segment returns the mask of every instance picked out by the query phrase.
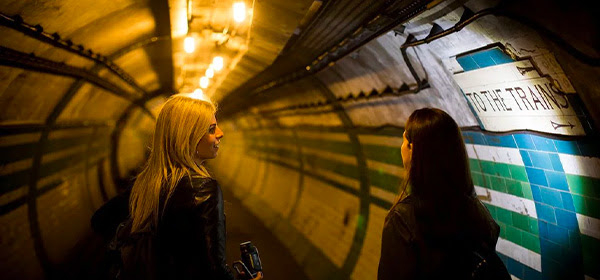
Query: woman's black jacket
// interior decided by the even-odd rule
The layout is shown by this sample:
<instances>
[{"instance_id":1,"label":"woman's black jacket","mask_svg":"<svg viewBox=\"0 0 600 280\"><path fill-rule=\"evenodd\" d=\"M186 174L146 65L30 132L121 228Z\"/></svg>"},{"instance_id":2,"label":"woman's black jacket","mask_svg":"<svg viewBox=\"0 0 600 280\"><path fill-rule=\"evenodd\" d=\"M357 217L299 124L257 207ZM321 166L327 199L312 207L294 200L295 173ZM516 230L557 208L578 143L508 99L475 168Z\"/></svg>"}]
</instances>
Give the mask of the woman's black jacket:
<instances>
[{"instance_id":1,"label":"woman's black jacket","mask_svg":"<svg viewBox=\"0 0 600 280\"><path fill-rule=\"evenodd\" d=\"M395 205L386 216L382 236L381 256L378 271L378 280L403 279L468 279L460 276L469 273L469 268L465 268L464 262L473 250L485 249L491 252L503 270L504 275L508 275L495 252L495 248L499 233L499 227L495 222L486 208L475 196L462 198L460 202L443 205L434 205L432 213L440 213L441 217L434 215L420 215L415 211L417 203L415 197L409 196ZM448 205L452 205L460 209L447 209Z\"/></svg>"},{"instance_id":2,"label":"woman's black jacket","mask_svg":"<svg viewBox=\"0 0 600 280\"><path fill-rule=\"evenodd\" d=\"M234 276L226 263L225 248L226 233L224 209L222 192L216 180L209 178L202 178L198 176L185 176L179 183L163 210L158 229L159 256L158 260L161 279L188 279L233 280Z\"/></svg>"}]
</instances>

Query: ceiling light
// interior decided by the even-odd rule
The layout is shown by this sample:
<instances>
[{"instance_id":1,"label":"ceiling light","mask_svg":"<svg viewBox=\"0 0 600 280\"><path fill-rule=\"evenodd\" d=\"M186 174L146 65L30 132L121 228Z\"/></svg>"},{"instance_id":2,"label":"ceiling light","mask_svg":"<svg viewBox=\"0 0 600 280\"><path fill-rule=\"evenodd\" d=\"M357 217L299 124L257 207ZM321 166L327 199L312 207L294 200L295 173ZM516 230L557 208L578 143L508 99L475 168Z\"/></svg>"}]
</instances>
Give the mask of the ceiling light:
<instances>
[{"instance_id":1,"label":"ceiling light","mask_svg":"<svg viewBox=\"0 0 600 280\"><path fill-rule=\"evenodd\" d=\"M213 78L214 76L214 70L212 69L212 65L206 70L205 75L205 76L209 78Z\"/></svg>"},{"instance_id":2,"label":"ceiling light","mask_svg":"<svg viewBox=\"0 0 600 280\"><path fill-rule=\"evenodd\" d=\"M192 98L199 99L204 99L204 95L202 89L198 88L197 89L196 88L192 94L190 94L191 99Z\"/></svg>"},{"instance_id":3,"label":"ceiling light","mask_svg":"<svg viewBox=\"0 0 600 280\"><path fill-rule=\"evenodd\" d=\"M209 78L207 77L202 77L201 79L200 77L200 81L199 83L201 88L207 88L209 83Z\"/></svg>"},{"instance_id":4,"label":"ceiling light","mask_svg":"<svg viewBox=\"0 0 600 280\"><path fill-rule=\"evenodd\" d=\"M193 53L195 49L195 41L193 37L191 36L187 36L184 40L184 49L186 53Z\"/></svg>"},{"instance_id":5,"label":"ceiling light","mask_svg":"<svg viewBox=\"0 0 600 280\"><path fill-rule=\"evenodd\" d=\"M222 70L224 64L223 63L223 58L219 56L215 56L217 57L214 57L212 64L214 70L218 72L218 71Z\"/></svg>"},{"instance_id":6,"label":"ceiling light","mask_svg":"<svg viewBox=\"0 0 600 280\"><path fill-rule=\"evenodd\" d=\"M237 2L233 4L233 15L234 21L239 22L237 23L243 22L246 16L246 7L244 2Z\"/></svg>"}]
</instances>

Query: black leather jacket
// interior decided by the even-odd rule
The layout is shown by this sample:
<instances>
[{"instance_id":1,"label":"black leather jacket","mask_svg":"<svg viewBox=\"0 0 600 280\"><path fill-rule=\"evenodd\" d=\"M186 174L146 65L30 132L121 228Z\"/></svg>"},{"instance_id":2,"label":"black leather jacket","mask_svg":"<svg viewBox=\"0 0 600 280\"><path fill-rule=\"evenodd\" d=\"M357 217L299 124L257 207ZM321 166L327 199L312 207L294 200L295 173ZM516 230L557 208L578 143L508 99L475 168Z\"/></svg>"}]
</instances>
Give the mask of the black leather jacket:
<instances>
[{"instance_id":1,"label":"black leather jacket","mask_svg":"<svg viewBox=\"0 0 600 280\"><path fill-rule=\"evenodd\" d=\"M417 221L415 214L415 199L409 196L391 209L385 219L382 238L381 256L378 271L378 280L405 279L467 279L456 275L464 275L465 271L460 269L466 265L456 264L461 258L461 254L472 252L474 248L478 249L483 248L495 254L495 247L499 233L499 227L493 219L486 208L475 196L467 198L460 203L461 209L454 220L444 219L433 220L425 229L421 220Z\"/></svg>"},{"instance_id":2,"label":"black leather jacket","mask_svg":"<svg viewBox=\"0 0 600 280\"><path fill-rule=\"evenodd\" d=\"M179 183L164 209L158 231L160 254L160 273L163 279L196 279L233 280L234 276L226 263L225 250L226 233L224 209L222 192L216 180L209 178L203 178L196 176L189 177L185 176Z\"/></svg>"}]
</instances>

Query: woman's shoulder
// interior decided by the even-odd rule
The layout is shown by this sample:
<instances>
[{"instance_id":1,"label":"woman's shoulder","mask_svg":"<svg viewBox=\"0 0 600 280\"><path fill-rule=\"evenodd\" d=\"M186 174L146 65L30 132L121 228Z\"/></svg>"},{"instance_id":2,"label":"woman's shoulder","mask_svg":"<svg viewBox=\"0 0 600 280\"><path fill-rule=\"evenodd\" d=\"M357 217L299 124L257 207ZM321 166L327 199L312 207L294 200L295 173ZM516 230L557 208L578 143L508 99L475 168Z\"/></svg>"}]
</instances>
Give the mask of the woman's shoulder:
<instances>
[{"instance_id":1,"label":"woman's shoulder","mask_svg":"<svg viewBox=\"0 0 600 280\"><path fill-rule=\"evenodd\" d=\"M414 199L412 196L408 196L394 204L390 211L390 214L393 214L397 216L412 216L414 213Z\"/></svg>"},{"instance_id":2,"label":"woman's shoulder","mask_svg":"<svg viewBox=\"0 0 600 280\"><path fill-rule=\"evenodd\" d=\"M393 231L395 236L400 237L408 241L416 239L417 234L415 231L417 227L414 212L414 201L410 196L394 204L388 213L385 219L384 226L384 231Z\"/></svg>"}]
</instances>

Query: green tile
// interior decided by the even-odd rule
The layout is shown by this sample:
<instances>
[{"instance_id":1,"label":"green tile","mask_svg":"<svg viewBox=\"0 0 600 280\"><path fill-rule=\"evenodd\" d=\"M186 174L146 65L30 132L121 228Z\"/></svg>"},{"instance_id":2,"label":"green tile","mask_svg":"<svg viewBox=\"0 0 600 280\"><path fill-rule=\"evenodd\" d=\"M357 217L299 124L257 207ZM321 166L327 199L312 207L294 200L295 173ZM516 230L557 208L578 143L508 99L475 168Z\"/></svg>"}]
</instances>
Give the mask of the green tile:
<instances>
[{"instance_id":1,"label":"green tile","mask_svg":"<svg viewBox=\"0 0 600 280\"><path fill-rule=\"evenodd\" d=\"M586 198L586 203L588 211L586 215L588 215L592 217L600 219L600 199Z\"/></svg>"},{"instance_id":2,"label":"green tile","mask_svg":"<svg viewBox=\"0 0 600 280\"><path fill-rule=\"evenodd\" d=\"M492 176L485 174L483 176L485 180L484 185L485 188L491 189L492 187L491 178Z\"/></svg>"},{"instance_id":3,"label":"green tile","mask_svg":"<svg viewBox=\"0 0 600 280\"><path fill-rule=\"evenodd\" d=\"M512 212L508 210L498 207L496 209L497 216L499 221L511 226L513 225L512 214Z\"/></svg>"},{"instance_id":4,"label":"green tile","mask_svg":"<svg viewBox=\"0 0 600 280\"><path fill-rule=\"evenodd\" d=\"M495 175L496 172L495 171L494 162L488 161L480 161L482 169L483 172L487 174Z\"/></svg>"},{"instance_id":5,"label":"green tile","mask_svg":"<svg viewBox=\"0 0 600 280\"><path fill-rule=\"evenodd\" d=\"M569 174L566 174L568 184L570 189L572 193L580 194L586 196L597 198L600 198L600 179L597 179L588 177Z\"/></svg>"},{"instance_id":6,"label":"green tile","mask_svg":"<svg viewBox=\"0 0 600 280\"><path fill-rule=\"evenodd\" d=\"M508 165L512 178L516 180L524 182L528 182L528 180L525 168L524 166L510 165Z\"/></svg>"},{"instance_id":7,"label":"green tile","mask_svg":"<svg viewBox=\"0 0 600 280\"><path fill-rule=\"evenodd\" d=\"M511 178L511 173L510 173L508 165L504 163L495 163L496 174L499 176L507 178Z\"/></svg>"},{"instance_id":8,"label":"green tile","mask_svg":"<svg viewBox=\"0 0 600 280\"><path fill-rule=\"evenodd\" d=\"M480 160L474 159L469 158L469 162L470 170L472 171L481 172L481 167L479 161Z\"/></svg>"},{"instance_id":9,"label":"green tile","mask_svg":"<svg viewBox=\"0 0 600 280\"><path fill-rule=\"evenodd\" d=\"M596 276L600 275L600 266L597 264L600 263L600 240L594 238L586 235L581 235L582 254L584 261L584 271L586 275Z\"/></svg>"},{"instance_id":10,"label":"green tile","mask_svg":"<svg viewBox=\"0 0 600 280\"><path fill-rule=\"evenodd\" d=\"M540 248L540 244L539 237L535 235L526 232L522 232L522 246L532 251L539 253L541 252Z\"/></svg>"},{"instance_id":11,"label":"green tile","mask_svg":"<svg viewBox=\"0 0 600 280\"><path fill-rule=\"evenodd\" d=\"M525 231L529 231L529 220L527 216L515 212L511 212L512 215L513 225L518 228Z\"/></svg>"},{"instance_id":12,"label":"green tile","mask_svg":"<svg viewBox=\"0 0 600 280\"><path fill-rule=\"evenodd\" d=\"M506 179L505 182L506 182L507 192L511 194L516 196L523 197L523 193L521 185L521 183L517 181L509 179Z\"/></svg>"},{"instance_id":13,"label":"green tile","mask_svg":"<svg viewBox=\"0 0 600 280\"><path fill-rule=\"evenodd\" d=\"M521 183L522 190L523 194L523 197L527 199L533 200L533 197L530 184L528 183Z\"/></svg>"},{"instance_id":14,"label":"green tile","mask_svg":"<svg viewBox=\"0 0 600 280\"><path fill-rule=\"evenodd\" d=\"M529 221L529 228L528 232L529 232L535 235L539 235L539 233L538 220L534 218L530 217L528 217Z\"/></svg>"},{"instance_id":15,"label":"green tile","mask_svg":"<svg viewBox=\"0 0 600 280\"><path fill-rule=\"evenodd\" d=\"M573 194L572 197L575 210L577 213L584 214L584 215L588 213L587 204L586 206L586 201L585 197L578 195Z\"/></svg>"},{"instance_id":16,"label":"green tile","mask_svg":"<svg viewBox=\"0 0 600 280\"><path fill-rule=\"evenodd\" d=\"M507 235L506 233L507 238L506 239L512 242L517 244L522 245L522 236L521 233L523 232L516 228L511 226L507 226L506 231L507 229Z\"/></svg>"},{"instance_id":17,"label":"green tile","mask_svg":"<svg viewBox=\"0 0 600 280\"><path fill-rule=\"evenodd\" d=\"M498 208L490 204L486 203L484 203L484 204L488 210L493 219L497 220L496 208Z\"/></svg>"},{"instance_id":18,"label":"green tile","mask_svg":"<svg viewBox=\"0 0 600 280\"><path fill-rule=\"evenodd\" d=\"M471 172L471 175L473 180L473 184L478 186L485 187L485 179L484 175L478 172Z\"/></svg>"},{"instance_id":19,"label":"green tile","mask_svg":"<svg viewBox=\"0 0 600 280\"><path fill-rule=\"evenodd\" d=\"M500 228L500 237L504 239L507 239L506 234L506 230L507 226L504 223L498 222L498 224Z\"/></svg>"},{"instance_id":20,"label":"green tile","mask_svg":"<svg viewBox=\"0 0 600 280\"><path fill-rule=\"evenodd\" d=\"M507 191L505 181L503 178L495 176L490 176L491 184L492 189L495 190L506 193Z\"/></svg>"}]
</instances>

